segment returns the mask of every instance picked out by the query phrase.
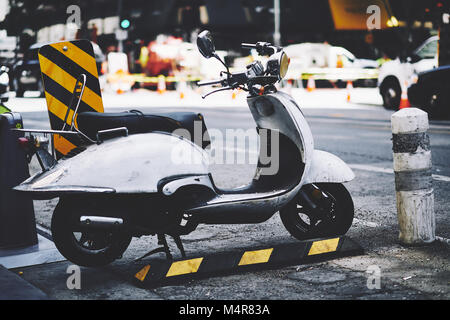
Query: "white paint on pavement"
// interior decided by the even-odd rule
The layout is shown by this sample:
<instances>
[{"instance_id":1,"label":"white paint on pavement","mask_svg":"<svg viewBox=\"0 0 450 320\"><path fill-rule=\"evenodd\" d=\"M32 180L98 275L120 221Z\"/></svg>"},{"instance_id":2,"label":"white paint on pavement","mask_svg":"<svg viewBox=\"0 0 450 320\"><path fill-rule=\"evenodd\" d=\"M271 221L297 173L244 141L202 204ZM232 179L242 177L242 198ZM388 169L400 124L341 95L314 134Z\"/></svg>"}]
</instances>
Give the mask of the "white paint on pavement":
<instances>
[{"instance_id":1,"label":"white paint on pavement","mask_svg":"<svg viewBox=\"0 0 450 320\"><path fill-rule=\"evenodd\" d=\"M375 166L370 165L358 164L349 164L350 168L357 170L368 171L381 173L392 174L395 172L392 168L383 168ZM446 182L450 182L450 177L442 175L438 175L434 174L432 176L434 180Z\"/></svg>"}]
</instances>

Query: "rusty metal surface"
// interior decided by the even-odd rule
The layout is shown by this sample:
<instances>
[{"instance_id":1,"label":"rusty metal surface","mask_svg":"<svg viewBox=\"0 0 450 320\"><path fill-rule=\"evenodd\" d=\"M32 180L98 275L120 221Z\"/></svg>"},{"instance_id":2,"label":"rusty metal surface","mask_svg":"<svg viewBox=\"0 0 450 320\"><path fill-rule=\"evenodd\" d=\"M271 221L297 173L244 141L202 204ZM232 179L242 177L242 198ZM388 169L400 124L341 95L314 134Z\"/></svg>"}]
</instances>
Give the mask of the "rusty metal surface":
<instances>
[{"instance_id":1,"label":"rusty metal surface","mask_svg":"<svg viewBox=\"0 0 450 320\"><path fill-rule=\"evenodd\" d=\"M314 150L312 157L312 164L309 171L304 179L304 184L311 183L318 183L322 182L327 183L333 182L334 183L342 183L347 182L353 180L355 176L353 172L347 164L342 160L336 156L330 153L324 151L318 150Z\"/></svg>"}]
</instances>

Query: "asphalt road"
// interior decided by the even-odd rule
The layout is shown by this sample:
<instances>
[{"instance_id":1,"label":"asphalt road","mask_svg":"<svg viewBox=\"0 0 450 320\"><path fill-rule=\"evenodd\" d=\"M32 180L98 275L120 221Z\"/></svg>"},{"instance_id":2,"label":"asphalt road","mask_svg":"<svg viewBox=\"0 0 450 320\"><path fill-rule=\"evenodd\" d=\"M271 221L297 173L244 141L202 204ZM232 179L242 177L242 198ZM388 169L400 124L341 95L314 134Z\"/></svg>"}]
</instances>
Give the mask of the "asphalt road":
<instances>
[{"instance_id":1,"label":"asphalt road","mask_svg":"<svg viewBox=\"0 0 450 320\"><path fill-rule=\"evenodd\" d=\"M134 273L151 260L132 261L156 245L156 240L150 236L134 240L122 259L106 267L99 269L82 268L82 290L68 290L66 284L68 262L57 263L20 269L24 278L56 299L330 299L449 299L450 270L448 245L440 243L419 247L404 247L399 244L395 201L394 176L389 170L392 166L392 146L390 126L391 112L379 107L366 105L361 108L348 109L338 108L307 108L304 112L313 132L316 148L330 152L340 157L352 167L356 175L355 181L345 184L352 195L355 205L355 221L348 235L362 245L366 252L363 256L342 258L326 262L244 274L218 277L150 290L135 287L130 280ZM201 226L193 233L183 238L188 255L208 254L217 251L287 243L295 241L282 226L280 218L276 215L265 223L254 225ZM432 151L433 173L442 177L434 180L436 223L436 234L450 239L450 219L448 213L450 205L450 138L450 121L432 121L429 132ZM250 113L245 107L198 108L205 117L208 129L214 128L223 132L227 129L253 129L254 125ZM222 187L235 187L249 181L253 174L254 164L232 166L227 165L211 167L216 183ZM55 201L35 201L38 224L48 228ZM48 128L47 115L41 112L28 112L23 114L25 128ZM371 289L367 287L367 268L374 265L381 269L381 289ZM187 110L179 107L137 107L144 112Z\"/></svg>"}]
</instances>

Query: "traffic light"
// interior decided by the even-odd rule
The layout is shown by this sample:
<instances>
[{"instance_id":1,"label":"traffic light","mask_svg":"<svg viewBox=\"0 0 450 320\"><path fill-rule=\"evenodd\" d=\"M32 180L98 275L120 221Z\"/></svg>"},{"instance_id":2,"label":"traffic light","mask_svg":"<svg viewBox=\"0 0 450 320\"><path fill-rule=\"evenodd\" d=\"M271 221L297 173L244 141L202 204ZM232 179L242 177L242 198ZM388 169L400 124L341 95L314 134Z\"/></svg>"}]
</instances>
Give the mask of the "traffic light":
<instances>
[{"instance_id":1,"label":"traffic light","mask_svg":"<svg viewBox=\"0 0 450 320\"><path fill-rule=\"evenodd\" d=\"M120 22L120 28L124 30L126 30L130 28L131 23L130 19L126 18L122 18Z\"/></svg>"}]
</instances>

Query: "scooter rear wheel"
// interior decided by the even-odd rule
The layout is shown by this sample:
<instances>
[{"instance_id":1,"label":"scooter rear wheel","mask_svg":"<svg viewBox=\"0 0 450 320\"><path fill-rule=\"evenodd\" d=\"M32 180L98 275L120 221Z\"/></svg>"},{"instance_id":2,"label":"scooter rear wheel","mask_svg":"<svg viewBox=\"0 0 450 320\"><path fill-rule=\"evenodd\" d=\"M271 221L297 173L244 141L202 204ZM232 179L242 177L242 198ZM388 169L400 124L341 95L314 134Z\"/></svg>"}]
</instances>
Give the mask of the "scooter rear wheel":
<instances>
[{"instance_id":1,"label":"scooter rear wheel","mask_svg":"<svg viewBox=\"0 0 450 320\"><path fill-rule=\"evenodd\" d=\"M283 224L289 233L294 237L300 240L304 240L325 237L339 236L345 234L351 226L354 214L354 206L351 196L347 190L342 184L330 183L319 183L315 185L332 199L332 203L328 209L328 204L323 209L327 212L326 217L318 217L316 213L303 204L300 197L296 196L290 203L280 210L280 216ZM320 200L313 200L317 206L325 206Z\"/></svg>"},{"instance_id":2,"label":"scooter rear wheel","mask_svg":"<svg viewBox=\"0 0 450 320\"><path fill-rule=\"evenodd\" d=\"M82 213L80 209L81 206L68 199L61 199L53 212L51 228L53 240L57 248L64 257L78 265L89 267L97 267L107 265L120 257L127 248L132 238L129 234L117 231L98 230L92 231L79 231L79 220Z\"/></svg>"}]
</instances>

